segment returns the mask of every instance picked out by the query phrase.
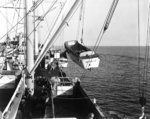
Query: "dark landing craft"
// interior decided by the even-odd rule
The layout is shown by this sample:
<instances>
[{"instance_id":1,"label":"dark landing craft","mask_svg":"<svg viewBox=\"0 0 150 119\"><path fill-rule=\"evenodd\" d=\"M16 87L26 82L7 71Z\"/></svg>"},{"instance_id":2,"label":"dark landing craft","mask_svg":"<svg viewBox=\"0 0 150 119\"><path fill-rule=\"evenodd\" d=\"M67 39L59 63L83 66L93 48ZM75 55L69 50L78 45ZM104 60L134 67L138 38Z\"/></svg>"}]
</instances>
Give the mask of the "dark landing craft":
<instances>
[{"instance_id":1,"label":"dark landing craft","mask_svg":"<svg viewBox=\"0 0 150 119\"><path fill-rule=\"evenodd\" d=\"M67 52L72 60L80 66L85 69L90 69L99 67L100 60L98 54L95 54L95 52L84 46L77 41L75 40L71 41L69 41L65 42L64 46L65 46Z\"/></svg>"}]
</instances>

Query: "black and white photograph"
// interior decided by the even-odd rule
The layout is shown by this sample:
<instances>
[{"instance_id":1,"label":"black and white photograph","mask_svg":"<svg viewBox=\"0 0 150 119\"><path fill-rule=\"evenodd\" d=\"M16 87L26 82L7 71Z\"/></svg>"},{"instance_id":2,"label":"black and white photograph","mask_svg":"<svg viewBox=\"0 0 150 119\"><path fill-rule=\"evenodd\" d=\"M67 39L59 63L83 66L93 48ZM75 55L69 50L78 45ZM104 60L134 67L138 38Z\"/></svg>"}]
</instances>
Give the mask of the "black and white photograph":
<instances>
[{"instance_id":1,"label":"black and white photograph","mask_svg":"<svg viewBox=\"0 0 150 119\"><path fill-rule=\"evenodd\" d=\"M0 119L150 119L150 0L0 0Z\"/></svg>"}]
</instances>

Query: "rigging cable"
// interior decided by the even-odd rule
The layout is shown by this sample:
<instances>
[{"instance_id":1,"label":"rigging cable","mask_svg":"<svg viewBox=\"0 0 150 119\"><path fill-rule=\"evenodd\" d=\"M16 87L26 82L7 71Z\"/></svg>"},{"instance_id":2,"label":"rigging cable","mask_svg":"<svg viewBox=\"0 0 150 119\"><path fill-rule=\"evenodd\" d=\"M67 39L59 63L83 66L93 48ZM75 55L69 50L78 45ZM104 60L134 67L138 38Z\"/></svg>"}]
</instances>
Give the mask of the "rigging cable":
<instances>
[{"instance_id":1,"label":"rigging cable","mask_svg":"<svg viewBox=\"0 0 150 119\"><path fill-rule=\"evenodd\" d=\"M46 17L46 23L48 31L50 30L49 25ZM45 12L44 9L43 4L42 6L43 14Z\"/></svg>"},{"instance_id":2,"label":"rigging cable","mask_svg":"<svg viewBox=\"0 0 150 119\"><path fill-rule=\"evenodd\" d=\"M29 11L32 12L45 0L37 0L34 5L33 5Z\"/></svg>"},{"instance_id":3,"label":"rigging cable","mask_svg":"<svg viewBox=\"0 0 150 119\"><path fill-rule=\"evenodd\" d=\"M139 11L140 7L139 4L140 6L139 1L139 0L138 1L138 7L137 5L138 11L138 23L137 21L138 25L137 28L138 26L138 33L137 31L138 37L138 72L139 86L139 95L141 95L141 88L140 90L141 86L141 82L140 84L141 80L141 76L140 72L141 74L140 69L140 57L141 55L140 50L141 52L140 45L140 9Z\"/></svg>"},{"instance_id":4,"label":"rigging cable","mask_svg":"<svg viewBox=\"0 0 150 119\"><path fill-rule=\"evenodd\" d=\"M114 0L112 3L111 7L106 18L102 27L102 29L101 29L96 42L93 50L96 51L99 45L106 30L107 30L110 23L115 10L119 0Z\"/></svg>"},{"instance_id":5,"label":"rigging cable","mask_svg":"<svg viewBox=\"0 0 150 119\"><path fill-rule=\"evenodd\" d=\"M52 8L58 0L55 0L48 10L42 17L43 18L47 15ZM21 22L25 17L25 16L14 26L12 26L14 27L7 32L8 34L13 28L17 26L17 24ZM41 21L36 25L37 26L33 29L36 29L40 23ZM28 35L28 37L32 34L34 30ZM28 15L31 11L30 9L29 12L25 15ZM52 31L52 29L55 25L55 22L53 26L51 29ZM48 36L49 38L50 33L50 31ZM2 39L6 34L1 38ZM63 6L61 9L62 11ZM65 5L66 4L62 5L65 6ZM62 12L58 13L60 14ZM46 41L48 39L47 37ZM56 19L58 19L57 17ZM37 8L37 7L36 6L36 8ZM34 10L35 10L35 9L34 8ZM58 15L58 16L59 16L59 15Z\"/></svg>"},{"instance_id":6,"label":"rigging cable","mask_svg":"<svg viewBox=\"0 0 150 119\"><path fill-rule=\"evenodd\" d=\"M61 9L59 13L56 17L55 21L51 29L50 29L47 37L46 40L43 41L45 41L44 44L46 43L49 36L50 36L51 32L55 25L59 17L59 15L60 15L63 8L65 4L62 6L61 5ZM48 11L46 13L47 15L48 13L56 3L58 0L56 0L50 7ZM42 16L43 19L46 15L45 14ZM42 45L41 45L39 49L43 48L42 47ZM36 27L38 26L40 22L39 22Z\"/></svg>"},{"instance_id":7,"label":"rigging cable","mask_svg":"<svg viewBox=\"0 0 150 119\"><path fill-rule=\"evenodd\" d=\"M38 57L35 62L34 66L31 70L30 73L34 73L33 72L37 67L38 65L41 61L44 56L48 50L53 44L56 40L56 39L58 36L58 34L60 34L64 28L66 24L67 21L68 23L73 16L78 8L81 1L82 0L78 0L74 1L74 2L70 9L71 9L71 10L67 12L65 17L61 23L58 27L58 28L55 32L51 37L50 39L52 39L48 41L46 45L45 43ZM47 40L49 37L48 35Z\"/></svg>"},{"instance_id":8,"label":"rigging cable","mask_svg":"<svg viewBox=\"0 0 150 119\"><path fill-rule=\"evenodd\" d=\"M4 4L0 6L0 8L4 8L4 6L5 6L12 3L12 1L6 3L6 0Z\"/></svg>"},{"instance_id":9,"label":"rigging cable","mask_svg":"<svg viewBox=\"0 0 150 119\"><path fill-rule=\"evenodd\" d=\"M6 9L5 8L6 12L5 10L6 14L6 18L8 21L8 10ZM7 24L6 22L7 32L8 32L8 22L6 20ZM8 38L8 33L7 35ZM5 0L5 2L6 2L6 1Z\"/></svg>"},{"instance_id":10,"label":"rigging cable","mask_svg":"<svg viewBox=\"0 0 150 119\"><path fill-rule=\"evenodd\" d=\"M138 33L137 31L138 35L138 72L139 86L139 94L140 98L139 96L139 102L141 106L141 117L139 118L143 118L145 114L144 113L144 108L145 110L144 106L145 104L143 103L146 103L146 99L143 94L142 92L141 83L141 78L140 63L140 57L141 55L140 50L141 52L140 45L140 1L138 0L137 9L138 7L138 15L137 13L138 17L138 23L137 21L138 25Z\"/></svg>"},{"instance_id":11,"label":"rigging cable","mask_svg":"<svg viewBox=\"0 0 150 119\"><path fill-rule=\"evenodd\" d=\"M37 7L43 2L43 0L42 1L39 0L36 2L36 5L32 6L25 16L24 16L19 20L19 22L18 22L15 25L11 27L11 29L8 30L9 31L0 38L0 40L3 39L9 32L12 31L21 21L24 20L25 17L28 15L34 10L37 9ZM39 4L37 4L38 3L38 1L40 1L40 3ZM35 6L36 8L33 9L33 8ZM36 6L37 5L37 6Z\"/></svg>"},{"instance_id":12,"label":"rigging cable","mask_svg":"<svg viewBox=\"0 0 150 119\"><path fill-rule=\"evenodd\" d=\"M13 26L9 21L7 17L9 15L5 15L0 11L1 14L7 22L7 24L8 22L10 26L13 27ZM5 34L6 37L9 32L7 29L8 32ZM12 30L16 31L13 29L15 28L11 29ZM3 37L0 39L1 40Z\"/></svg>"},{"instance_id":13,"label":"rigging cable","mask_svg":"<svg viewBox=\"0 0 150 119\"><path fill-rule=\"evenodd\" d=\"M86 0L83 0L83 3L82 8L83 6L82 10L83 8L82 13L82 25L81 34L81 38L80 39L82 44L83 44L83 40L84 30L84 20L85 8L85 4Z\"/></svg>"},{"instance_id":14,"label":"rigging cable","mask_svg":"<svg viewBox=\"0 0 150 119\"><path fill-rule=\"evenodd\" d=\"M33 33L43 20L46 16L52 9L58 0L55 0L46 12L47 13L45 13L41 16L36 19L39 20L40 20L35 27L30 33L27 37L28 37ZM39 49L41 49L43 45L40 45ZM51 31L51 30L49 30L49 35ZM46 41L47 40L45 40L44 45ZM54 27L50 28L52 29ZM35 4L35 3L34 2L34 4Z\"/></svg>"},{"instance_id":15,"label":"rigging cable","mask_svg":"<svg viewBox=\"0 0 150 119\"><path fill-rule=\"evenodd\" d=\"M15 19L15 11L14 13L12 21L12 25ZM13 2L12 0L12 2L13 8L17 7L16 6ZM18 2L17 1L17 3L18 3Z\"/></svg>"},{"instance_id":16,"label":"rigging cable","mask_svg":"<svg viewBox=\"0 0 150 119\"><path fill-rule=\"evenodd\" d=\"M15 11L16 11L18 15L17 22L20 20L18 19L22 17L20 17L20 8L19 10L18 12L16 8L15 7ZM16 27L16 34L18 29L18 24ZM21 0L20 0L19 7L19 9L21 5ZM17 3L19 2L18 0ZM14 13L15 15L15 12Z\"/></svg>"},{"instance_id":17,"label":"rigging cable","mask_svg":"<svg viewBox=\"0 0 150 119\"><path fill-rule=\"evenodd\" d=\"M84 30L83 32L84 26L84 20L85 6L85 0L82 0L81 7L80 8L80 12L78 26L77 31L77 35L76 39L78 40L78 38L81 42L82 45L83 43L83 36Z\"/></svg>"},{"instance_id":18,"label":"rigging cable","mask_svg":"<svg viewBox=\"0 0 150 119\"><path fill-rule=\"evenodd\" d=\"M139 100L140 105L141 103L142 109L142 114L140 118L145 117L144 110L146 103L146 94L147 80L148 70L149 62L148 64L149 58L149 47L150 39L149 41L150 35L149 31L150 33L150 3L149 1L148 11L148 15L147 26L147 30L146 45L145 57L144 66L144 74L140 90L141 90L140 93L141 91L141 96Z\"/></svg>"},{"instance_id":19,"label":"rigging cable","mask_svg":"<svg viewBox=\"0 0 150 119\"><path fill-rule=\"evenodd\" d=\"M51 10L58 0L55 0L49 8L44 15L40 17L40 19L44 19L46 16ZM28 36L29 37L39 25L40 24L42 20L35 26L35 27L33 31L32 30ZM53 28L52 26L51 30ZM50 36L50 31L49 34ZM46 40L45 41L46 43ZM41 47L40 46L40 48L41 48Z\"/></svg>"}]
</instances>

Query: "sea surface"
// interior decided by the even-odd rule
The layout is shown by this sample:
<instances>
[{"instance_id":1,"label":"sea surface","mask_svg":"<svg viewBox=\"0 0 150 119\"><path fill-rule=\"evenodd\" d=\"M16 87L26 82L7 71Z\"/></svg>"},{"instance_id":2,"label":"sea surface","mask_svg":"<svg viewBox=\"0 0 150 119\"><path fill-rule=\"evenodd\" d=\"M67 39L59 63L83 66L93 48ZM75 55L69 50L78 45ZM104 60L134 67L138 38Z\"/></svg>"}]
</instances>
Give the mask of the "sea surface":
<instances>
[{"instance_id":1,"label":"sea surface","mask_svg":"<svg viewBox=\"0 0 150 119\"><path fill-rule=\"evenodd\" d=\"M82 69L82 68L73 62L69 59L69 61L68 68L64 69L69 76L78 77L80 77L81 83L81 84L91 99L96 98L97 102L97 104L101 107L104 112L113 111L115 111L126 115L133 119L137 119L141 114L141 106L139 103L139 97L141 97L141 92L142 92L141 88L143 85L145 89L144 93L147 100L147 103L145 107L145 113L146 115L150 115L150 66L148 66L147 76L147 80L145 77L144 79L145 51L145 47L141 47L140 50L140 60L139 60L138 55L139 57L139 48L137 47L99 47L96 51L99 55L101 61L99 66L97 69L87 70ZM148 64L150 64L150 60L148 60ZM139 61L141 62L139 64L138 61ZM145 82L144 84L142 83Z\"/></svg>"},{"instance_id":2,"label":"sea surface","mask_svg":"<svg viewBox=\"0 0 150 119\"><path fill-rule=\"evenodd\" d=\"M147 79L145 78L144 77L145 47L141 47L140 50L140 59L138 58L139 56L139 48L137 47L99 47L96 52L98 53L101 61L99 66L97 69L87 70L83 69L76 64L70 60L69 59L69 64L67 69L64 69L70 77L71 76L80 77L81 81L81 84L91 99L96 98L97 102L97 103L103 110L104 111L114 111L125 114L130 117L134 119L134 118L137 119L140 115L141 117L141 106L139 103L139 97L141 97L141 93L144 93L145 97L146 97L147 101L145 108L145 113L146 115L150 115L150 66L148 66L147 77ZM141 87L143 86L145 90L143 91ZM148 64L150 64L150 60L148 60Z\"/></svg>"}]
</instances>

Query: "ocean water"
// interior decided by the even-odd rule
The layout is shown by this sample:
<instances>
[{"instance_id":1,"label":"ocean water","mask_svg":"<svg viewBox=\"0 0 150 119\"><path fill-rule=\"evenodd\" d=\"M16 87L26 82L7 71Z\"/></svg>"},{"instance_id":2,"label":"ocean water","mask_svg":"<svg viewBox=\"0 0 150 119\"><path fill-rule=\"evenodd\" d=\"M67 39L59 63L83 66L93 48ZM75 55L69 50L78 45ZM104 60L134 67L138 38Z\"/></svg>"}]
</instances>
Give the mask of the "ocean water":
<instances>
[{"instance_id":1,"label":"ocean water","mask_svg":"<svg viewBox=\"0 0 150 119\"><path fill-rule=\"evenodd\" d=\"M145 107L145 113L150 116L150 70L150 66L147 67L149 67L147 77L149 78L145 79L144 78L144 56L145 48L143 47L140 48L140 65L138 62L138 48L136 47L99 47L97 51L96 51L99 55L101 60L99 68L91 70L91 71L83 69L70 60L69 59L69 64L67 69L64 69L70 77L71 76L80 77L81 81L81 84L91 99L96 97L97 103L104 111L114 111L125 114L130 117L135 119L139 117L141 114L141 106L139 103L139 98L141 95L140 91L141 93L140 87L142 86L143 82L148 82L144 86L146 90L144 92L147 99L147 103Z\"/></svg>"},{"instance_id":2,"label":"ocean water","mask_svg":"<svg viewBox=\"0 0 150 119\"><path fill-rule=\"evenodd\" d=\"M69 61L68 68L64 69L66 73L70 76L76 77L80 77L81 81L81 84L91 99L96 98L97 102L98 105L102 108L104 112L110 111L114 111L125 114L133 119L137 119L141 114L141 107L139 103L140 91L140 85L142 85L144 73L144 58L145 48L143 47L140 48L140 57L140 66L138 63L138 48L136 47L99 47L96 52L99 54L100 59L101 59L99 68L91 70L92 71L82 69L82 68L77 65L69 59ZM145 86L146 92L145 90L145 95L147 99L147 103L145 107L145 111L146 115L150 115L150 66L148 66L148 77L146 81L147 81L147 85ZM140 76L139 73L138 68L139 70L140 68ZM149 59L149 63L150 65L150 61Z\"/></svg>"}]
</instances>

